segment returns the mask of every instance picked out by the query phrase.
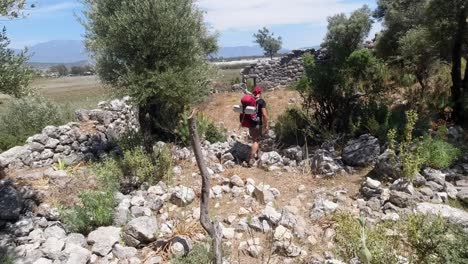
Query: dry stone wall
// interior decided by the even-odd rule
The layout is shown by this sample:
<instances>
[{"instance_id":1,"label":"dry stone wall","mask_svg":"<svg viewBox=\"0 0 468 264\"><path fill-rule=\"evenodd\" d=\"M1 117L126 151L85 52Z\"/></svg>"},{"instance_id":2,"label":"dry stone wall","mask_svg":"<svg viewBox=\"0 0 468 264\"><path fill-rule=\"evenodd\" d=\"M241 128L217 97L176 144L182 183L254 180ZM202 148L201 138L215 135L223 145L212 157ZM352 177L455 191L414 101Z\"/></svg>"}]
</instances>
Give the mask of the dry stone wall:
<instances>
[{"instance_id":1,"label":"dry stone wall","mask_svg":"<svg viewBox=\"0 0 468 264\"><path fill-rule=\"evenodd\" d=\"M314 49L308 49L306 50L296 50L283 57L266 61L262 61L251 65L241 70L241 75L243 80L250 79L256 79L258 85L265 89L269 89L277 87L291 84L299 80L302 76L304 72L304 69L302 56L306 53L317 55L318 52Z\"/></svg>"},{"instance_id":2,"label":"dry stone wall","mask_svg":"<svg viewBox=\"0 0 468 264\"><path fill-rule=\"evenodd\" d=\"M129 131L135 131L139 130L137 118L137 109L131 105L129 96L122 99L98 103L98 109L90 110L77 110L75 113L78 122L71 122L65 125L59 126L48 126L43 129L41 133L29 137L25 145L14 147L0 154L0 172L6 169L20 168L25 166L35 168L47 166L57 162L60 160L69 165L74 164L86 159L93 159L101 157L112 150L112 141L118 138Z\"/></svg>"}]
</instances>

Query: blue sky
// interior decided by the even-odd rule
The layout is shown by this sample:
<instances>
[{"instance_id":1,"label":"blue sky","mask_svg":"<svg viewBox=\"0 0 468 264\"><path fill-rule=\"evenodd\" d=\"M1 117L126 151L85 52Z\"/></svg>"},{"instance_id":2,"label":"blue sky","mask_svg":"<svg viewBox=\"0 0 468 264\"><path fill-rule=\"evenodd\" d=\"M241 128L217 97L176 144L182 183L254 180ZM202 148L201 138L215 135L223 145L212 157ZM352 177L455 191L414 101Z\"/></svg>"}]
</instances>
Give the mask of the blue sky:
<instances>
[{"instance_id":1,"label":"blue sky","mask_svg":"<svg viewBox=\"0 0 468 264\"><path fill-rule=\"evenodd\" d=\"M375 9L376 0L198 0L198 5L206 11L205 20L210 27L220 33L219 42L221 46L238 46L243 45L250 46L254 45L252 36L255 31L264 26L270 28L275 34L283 37L284 47L291 49L312 46L320 44L326 32L326 18L331 15L339 13L349 13L365 4ZM7 27L7 33L11 40L11 48L21 48L52 40L81 40L85 30L76 17L81 15L82 6L78 0L34 0L36 8L27 11L27 17L22 19L7 21L0 19L0 24ZM380 29L380 25L376 25L371 33L371 37Z\"/></svg>"}]
</instances>

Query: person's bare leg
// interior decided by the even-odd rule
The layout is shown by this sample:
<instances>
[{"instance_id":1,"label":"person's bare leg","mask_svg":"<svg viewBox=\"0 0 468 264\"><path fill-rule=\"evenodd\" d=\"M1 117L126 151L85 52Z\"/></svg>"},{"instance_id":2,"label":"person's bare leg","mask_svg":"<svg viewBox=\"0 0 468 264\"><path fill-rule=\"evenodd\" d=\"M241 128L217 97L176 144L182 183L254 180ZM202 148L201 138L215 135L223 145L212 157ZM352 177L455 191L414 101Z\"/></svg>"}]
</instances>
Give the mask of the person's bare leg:
<instances>
[{"instance_id":1,"label":"person's bare leg","mask_svg":"<svg viewBox=\"0 0 468 264\"><path fill-rule=\"evenodd\" d=\"M251 150L251 154L250 159L255 159L256 155L258 154L259 148L259 144L258 140L255 140L252 145Z\"/></svg>"}]
</instances>

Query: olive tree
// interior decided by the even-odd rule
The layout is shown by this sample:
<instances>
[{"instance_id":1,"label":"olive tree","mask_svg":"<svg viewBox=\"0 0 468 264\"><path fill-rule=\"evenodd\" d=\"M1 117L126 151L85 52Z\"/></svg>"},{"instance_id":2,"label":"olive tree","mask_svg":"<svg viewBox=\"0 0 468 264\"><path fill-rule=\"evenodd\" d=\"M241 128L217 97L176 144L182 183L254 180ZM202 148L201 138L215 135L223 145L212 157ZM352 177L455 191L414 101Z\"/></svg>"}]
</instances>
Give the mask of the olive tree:
<instances>
[{"instance_id":1,"label":"olive tree","mask_svg":"<svg viewBox=\"0 0 468 264\"><path fill-rule=\"evenodd\" d=\"M282 40L281 36L277 37L277 39L274 35L274 33L270 33L268 29L264 27L264 28L259 30L258 33L254 34L255 42L260 45L260 46L264 51L265 55L270 57L271 58L278 53L282 46Z\"/></svg>"},{"instance_id":2,"label":"olive tree","mask_svg":"<svg viewBox=\"0 0 468 264\"><path fill-rule=\"evenodd\" d=\"M106 0L99 1L83 0L86 7L84 23L86 30L86 44L96 60L96 70L101 80L119 92L130 95L139 106L139 121L141 126L146 152L152 152L153 143L156 138L165 140L174 138L174 130L182 114L191 105L202 101L209 92L209 78L210 67L206 60L207 55L217 51L216 36L209 32L203 21L203 12L196 7L193 0L142 0L138 1Z\"/></svg>"},{"instance_id":3,"label":"olive tree","mask_svg":"<svg viewBox=\"0 0 468 264\"><path fill-rule=\"evenodd\" d=\"M453 117L456 122L463 125L466 119L466 91L468 87L468 70L462 71L462 61L468 57L468 2L464 0L418 0L414 1L402 0L378 0L378 8L375 13L375 17L382 20L384 28L376 45L378 54L388 60L402 59L405 64L411 66L415 75L419 75L418 79L422 79L433 62L437 63L439 61L451 63L451 104L453 108Z\"/></svg>"},{"instance_id":4,"label":"olive tree","mask_svg":"<svg viewBox=\"0 0 468 264\"><path fill-rule=\"evenodd\" d=\"M32 69L27 65L28 57L25 55L26 51L22 51L17 55L12 49L8 48L10 41L6 34L6 28L4 27L0 33L0 93L16 97L21 97L27 95L31 92L29 86L32 76ZM10 19L16 18L20 16L20 10L24 8L25 4L25 0L5 0L0 2L0 16Z\"/></svg>"}]
</instances>

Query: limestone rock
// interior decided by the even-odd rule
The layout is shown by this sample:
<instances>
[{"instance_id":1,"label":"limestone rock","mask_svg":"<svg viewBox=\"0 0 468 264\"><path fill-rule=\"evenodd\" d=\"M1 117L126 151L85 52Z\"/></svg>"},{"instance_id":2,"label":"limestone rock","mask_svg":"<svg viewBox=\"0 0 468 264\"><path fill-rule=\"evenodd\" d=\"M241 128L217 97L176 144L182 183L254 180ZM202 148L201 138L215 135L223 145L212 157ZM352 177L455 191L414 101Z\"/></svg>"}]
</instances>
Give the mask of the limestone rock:
<instances>
[{"instance_id":1,"label":"limestone rock","mask_svg":"<svg viewBox=\"0 0 468 264\"><path fill-rule=\"evenodd\" d=\"M156 240L156 235L158 231L158 227L157 222L155 217L142 216L132 220L125 226L124 231L125 234L133 238L141 243L148 243L152 242ZM136 246L131 243L126 243L129 245Z\"/></svg>"},{"instance_id":2,"label":"limestone rock","mask_svg":"<svg viewBox=\"0 0 468 264\"><path fill-rule=\"evenodd\" d=\"M17 220L19 218L21 210L23 209L23 200L17 189L12 186L11 182L3 180L0 183L0 220L13 221Z\"/></svg>"},{"instance_id":3,"label":"limestone rock","mask_svg":"<svg viewBox=\"0 0 468 264\"><path fill-rule=\"evenodd\" d=\"M100 227L94 231L89 234L87 239L88 243L93 245L92 248L92 252L100 256L105 256L111 252L114 245L119 242L120 236L121 228L114 227L110 226L111 227Z\"/></svg>"},{"instance_id":4,"label":"limestone rock","mask_svg":"<svg viewBox=\"0 0 468 264\"><path fill-rule=\"evenodd\" d=\"M429 214L443 217L449 221L454 224L458 224L462 226L466 229L468 228L468 212L442 204L421 203L417 205L415 210L419 213L425 214Z\"/></svg>"},{"instance_id":5,"label":"limestone rock","mask_svg":"<svg viewBox=\"0 0 468 264\"><path fill-rule=\"evenodd\" d=\"M171 202L176 205L182 207L186 206L193 202L195 198L195 193L192 188L187 187L183 186L177 186L171 196Z\"/></svg>"},{"instance_id":6,"label":"limestone rock","mask_svg":"<svg viewBox=\"0 0 468 264\"><path fill-rule=\"evenodd\" d=\"M380 153L380 147L378 139L369 134L364 134L357 139L349 141L344 149L342 154L343 160L346 164L353 166L365 166L370 164L375 161Z\"/></svg>"}]
</instances>

